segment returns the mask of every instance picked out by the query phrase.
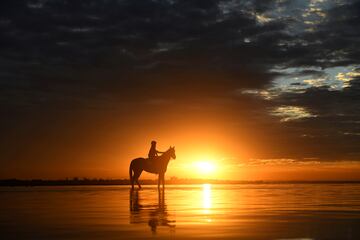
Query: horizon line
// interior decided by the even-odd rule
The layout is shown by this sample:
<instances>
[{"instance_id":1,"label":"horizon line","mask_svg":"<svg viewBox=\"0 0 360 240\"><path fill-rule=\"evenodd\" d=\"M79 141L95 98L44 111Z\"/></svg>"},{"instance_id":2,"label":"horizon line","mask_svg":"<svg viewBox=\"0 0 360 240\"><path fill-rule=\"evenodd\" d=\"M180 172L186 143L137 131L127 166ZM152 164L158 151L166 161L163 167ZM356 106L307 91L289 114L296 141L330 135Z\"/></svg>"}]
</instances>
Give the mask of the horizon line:
<instances>
[{"instance_id":1,"label":"horizon line","mask_svg":"<svg viewBox=\"0 0 360 240\"><path fill-rule=\"evenodd\" d=\"M100 179L74 178L72 179L59 179L55 180L37 179L0 179L0 186L4 187L11 186L81 186L88 185L86 186L105 185L130 185L130 180L125 178L121 179ZM335 184L360 184L360 180L231 180L209 179L167 179L165 184L174 185L181 185L204 184L269 184ZM154 179L141 179L141 183L145 185L156 185L158 180Z\"/></svg>"}]
</instances>

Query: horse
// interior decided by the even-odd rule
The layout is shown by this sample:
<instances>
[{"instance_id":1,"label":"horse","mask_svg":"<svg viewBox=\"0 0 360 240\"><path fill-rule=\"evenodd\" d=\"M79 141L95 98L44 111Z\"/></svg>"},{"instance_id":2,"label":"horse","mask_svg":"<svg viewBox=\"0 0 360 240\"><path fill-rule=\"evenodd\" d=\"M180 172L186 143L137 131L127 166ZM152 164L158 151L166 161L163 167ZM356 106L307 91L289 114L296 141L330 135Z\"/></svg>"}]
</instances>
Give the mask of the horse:
<instances>
[{"instance_id":1,"label":"horse","mask_svg":"<svg viewBox=\"0 0 360 240\"><path fill-rule=\"evenodd\" d=\"M160 185L161 181L164 189L165 182L164 179L165 173L167 170L167 166L171 158L172 159L176 159L175 151L175 147L170 147L169 149L160 156L156 157L155 159L151 160L144 158L137 158L132 160L130 164L129 170L130 180L132 188L130 189L134 189L134 182L136 182L140 190L141 186L138 180L143 170L144 171L151 173L158 174L158 189L160 189Z\"/></svg>"}]
</instances>

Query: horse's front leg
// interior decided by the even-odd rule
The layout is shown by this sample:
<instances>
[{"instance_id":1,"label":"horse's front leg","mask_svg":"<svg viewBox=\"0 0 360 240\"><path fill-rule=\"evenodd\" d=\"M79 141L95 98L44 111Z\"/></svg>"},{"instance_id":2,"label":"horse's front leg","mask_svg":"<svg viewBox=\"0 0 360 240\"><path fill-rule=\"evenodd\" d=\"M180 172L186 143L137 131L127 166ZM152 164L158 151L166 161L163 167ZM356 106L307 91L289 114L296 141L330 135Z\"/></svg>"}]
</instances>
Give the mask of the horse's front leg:
<instances>
[{"instance_id":1,"label":"horse's front leg","mask_svg":"<svg viewBox=\"0 0 360 240\"><path fill-rule=\"evenodd\" d=\"M164 178L165 174L162 174L161 179L162 177L162 181L163 191L165 190L165 176Z\"/></svg>"},{"instance_id":2,"label":"horse's front leg","mask_svg":"<svg viewBox=\"0 0 360 240\"><path fill-rule=\"evenodd\" d=\"M159 173L158 178L158 189L160 189L160 185L161 175Z\"/></svg>"}]
</instances>

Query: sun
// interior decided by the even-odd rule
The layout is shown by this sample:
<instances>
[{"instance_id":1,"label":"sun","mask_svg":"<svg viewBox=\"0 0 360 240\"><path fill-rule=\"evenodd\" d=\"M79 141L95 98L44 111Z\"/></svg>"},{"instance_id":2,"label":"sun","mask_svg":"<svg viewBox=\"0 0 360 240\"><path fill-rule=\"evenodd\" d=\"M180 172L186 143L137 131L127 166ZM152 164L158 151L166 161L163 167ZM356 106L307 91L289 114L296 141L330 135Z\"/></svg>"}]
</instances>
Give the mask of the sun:
<instances>
[{"instance_id":1,"label":"sun","mask_svg":"<svg viewBox=\"0 0 360 240\"><path fill-rule=\"evenodd\" d=\"M196 165L198 171L204 174L206 174L214 172L216 169L216 168L215 164L211 162L201 161L202 162L197 162Z\"/></svg>"}]
</instances>

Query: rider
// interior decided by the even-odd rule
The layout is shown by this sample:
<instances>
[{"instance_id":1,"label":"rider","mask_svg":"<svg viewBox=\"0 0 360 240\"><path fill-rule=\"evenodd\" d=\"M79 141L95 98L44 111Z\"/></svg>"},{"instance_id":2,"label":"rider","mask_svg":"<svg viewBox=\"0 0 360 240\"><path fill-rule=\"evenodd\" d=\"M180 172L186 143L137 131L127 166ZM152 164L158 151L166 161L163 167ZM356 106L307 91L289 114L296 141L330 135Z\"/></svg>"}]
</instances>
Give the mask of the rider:
<instances>
[{"instance_id":1,"label":"rider","mask_svg":"<svg viewBox=\"0 0 360 240\"><path fill-rule=\"evenodd\" d=\"M149 160L154 160L156 156L157 158L158 154L159 153L165 153L163 152L157 151L156 148L156 143L157 143L156 141L152 141L151 143L151 147L149 151L148 156Z\"/></svg>"}]
</instances>

